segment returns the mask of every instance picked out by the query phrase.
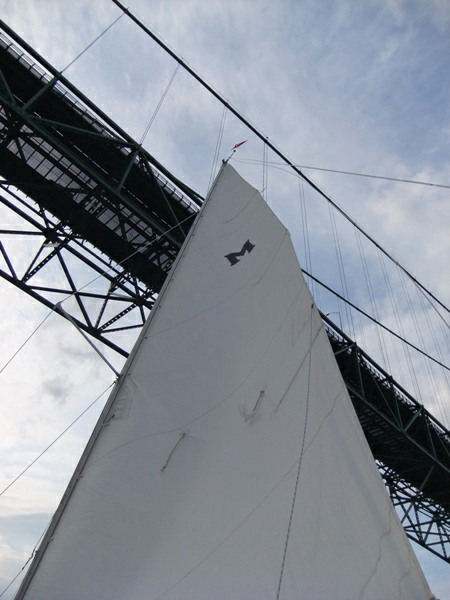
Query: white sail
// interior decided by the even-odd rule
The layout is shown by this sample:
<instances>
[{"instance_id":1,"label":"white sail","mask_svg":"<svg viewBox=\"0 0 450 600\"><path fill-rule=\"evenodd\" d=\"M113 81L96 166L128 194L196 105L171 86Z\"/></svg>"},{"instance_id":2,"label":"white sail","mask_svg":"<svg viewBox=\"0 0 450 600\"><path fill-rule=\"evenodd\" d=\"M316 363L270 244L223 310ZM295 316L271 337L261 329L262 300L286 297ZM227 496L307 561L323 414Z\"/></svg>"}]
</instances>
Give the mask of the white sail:
<instances>
[{"instance_id":1,"label":"white sail","mask_svg":"<svg viewBox=\"0 0 450 600\"><path fill-rule=\"evenodd\" d=\"M431 599L431 593L385 490L344 385L318 313L304 281L288 233L261 198L230 166L224 166L130 359L50 531L18 596L32 600L125 599L129 600L332 599Z\"/></svg>"}]
</instances>

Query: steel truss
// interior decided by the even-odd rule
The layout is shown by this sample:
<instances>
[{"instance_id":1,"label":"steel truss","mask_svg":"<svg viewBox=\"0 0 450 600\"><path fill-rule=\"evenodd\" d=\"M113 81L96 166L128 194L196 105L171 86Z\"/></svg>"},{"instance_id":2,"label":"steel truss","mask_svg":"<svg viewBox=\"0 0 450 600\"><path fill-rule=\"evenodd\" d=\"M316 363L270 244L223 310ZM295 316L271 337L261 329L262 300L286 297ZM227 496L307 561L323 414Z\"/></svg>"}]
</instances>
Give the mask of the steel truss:
<instances>
[{"instance_id":1,"label":"steel truss","mask_svg":"<svg viewBox=\"0 0 450 600\"><path fill-rule=\"evenodd\" d=\"M3 23L0 24L0 183L3 193L0 202L28 225L3 229L0 249L3 260L0 273L2 277L77 324L83 330L123 354L124 350L110 339L111 333L141 326L156 297L194 219L201 201L198 195L176 179L149 154L77 90L50 65ZM41 241L28 265L17 264L17 257L8 250L8 240L18 234ZM89 266L94 277L103 274L108 286L102 284L100 293L80 287L76 279L74 261ZM40 284L44 270L51 273L56 262L64 275L58 286ZM65 302L64 309L59 303L69 293L76 302Z\"/></svg>"},{"instance_id":2,"label":"steel truss","mask_svg":"<svg viewBox=\"0 0 450 600\"><path fill-rule=\"evenodd\" d=\"M332 323L326 316L322 316L334 353L362 427L394 505L398 510L407 535L412 539L446 561L450 563L450 432L347 336Z\"/></svg>"},{"instance_id":3,"label":"steel truss","mask_svg":"<svg viewBox=\"0 0 450 600\"><path fill-rule=\"evenodd\" d=\"M156 298L156 293L117 263L109 259L69 227L27 197L23 197L4 182L0 182L0 203L10 210L10 227L0 229L0 276L65 318L69 315L79 328L119 353L126 357L128 353L114 338L120 333L141 328ZM22 251L25 245L31 247L26 257L12 248L17 239L21 240Z\"/></svg>"},{"instance_id":4,"label":"steel truss","mask_svg":"<svg viewBox=\"0 0 450 600\"><path fill-rule=\"evenodd\" d=\"M394 471L378 460L377 465L389 492L392 501L398 513L405 531L409 538L436 555L450 563L450 523L448 511L444 510L440 505L432 501L407 481L403 479Z\"/></svg>"}]
</instances>

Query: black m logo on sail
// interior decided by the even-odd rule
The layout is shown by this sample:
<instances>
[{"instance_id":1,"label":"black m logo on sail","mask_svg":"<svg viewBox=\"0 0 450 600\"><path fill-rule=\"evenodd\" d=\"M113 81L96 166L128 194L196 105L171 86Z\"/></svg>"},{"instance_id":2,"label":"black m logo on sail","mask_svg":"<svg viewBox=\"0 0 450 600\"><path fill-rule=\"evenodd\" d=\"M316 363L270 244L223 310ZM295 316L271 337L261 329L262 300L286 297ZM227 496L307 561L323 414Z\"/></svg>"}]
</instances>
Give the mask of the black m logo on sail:
<instances>
[{"instance_id":1,"label":"black m logo on sail","mask_svg":"<svg viewBox=\"0 0 450 600\"><path fill-rule=\"evenodd\" d=\"M231 267L232 266L238 263L243 256L247 253L250 253L255 247L248 239L244 244L242 248L239 252L236 252L225 255L225 259L226 257L230 263Z\"/></svg>"}]
</instances>

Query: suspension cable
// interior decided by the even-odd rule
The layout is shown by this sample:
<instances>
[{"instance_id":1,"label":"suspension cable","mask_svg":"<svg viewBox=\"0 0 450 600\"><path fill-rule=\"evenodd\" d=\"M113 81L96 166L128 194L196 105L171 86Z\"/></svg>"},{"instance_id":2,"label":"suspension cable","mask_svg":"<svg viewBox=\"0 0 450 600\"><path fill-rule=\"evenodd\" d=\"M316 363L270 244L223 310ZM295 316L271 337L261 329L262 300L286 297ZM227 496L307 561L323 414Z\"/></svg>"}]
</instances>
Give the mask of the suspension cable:
<instances>
[{"instance_id":1,"label":"suspension cable","mask_svg":"<svg viewBox=\"0 0 450 600\"><path fill-rule=\"evenodd\" d=\"M200 76L147 26L140 20L127 8L118 0L111 1L122 10L130 19L162 48L175 60L198 82L234 115L253 133L261 140L288 166L299 176L305 180L317 193L327 201L382 252L393 262L421 289L447 312L450 313L450 309L444 305L441 301L424 286L404 267L388 252L326 193L308 177L304 174L302 170L293 162L275 145L236 109Z\"/></svg>"},{"instance_id":2,"label":"suspension cable","mask_svg":"<svg viewBox=\"0 0 450 600\"><path fill-rule=\"evenodd\" d=\"M347 303L354 309L386 331L432 361L450 372L450 367L433 357L392 330L372 316L367 313L353 303L331 288L310 273L303 269L302 272L307 276L340 299Z\"/></svg>"}]
</instances>

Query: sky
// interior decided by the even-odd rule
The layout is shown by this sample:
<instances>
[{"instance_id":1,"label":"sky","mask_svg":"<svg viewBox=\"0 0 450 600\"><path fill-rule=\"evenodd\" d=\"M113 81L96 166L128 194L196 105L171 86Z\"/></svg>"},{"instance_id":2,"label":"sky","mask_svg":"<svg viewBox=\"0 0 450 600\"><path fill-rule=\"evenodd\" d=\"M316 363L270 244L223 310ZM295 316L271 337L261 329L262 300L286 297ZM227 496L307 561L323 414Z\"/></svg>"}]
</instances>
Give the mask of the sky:
<instances>
[{"instance_id":1,"label":"sky","mask_svg":"<svg viewBox=\"0 0 450 600\"><path fill-rule=\"evenodd\" d=\"M158 3L130 0L126 5L274 144L297 165L391 255L448 306L450 302L449 237L450 212L449 189L339 174L310 167L450 185L450 87L449 83L450 17L447 0L319 0L239 0L168 0ZM449 365L449 335L435 309L339 215L332 214L326 202L289 172L228 110L220 139L223 107L199 86L125 16L64 72L68 79L179 178L204 196L216 166L213 159L219 139L219 159L228 157L234 144L248 140L233 156L232 164L256 186L288 227L301 260L315 274L392 327ZM49 520L88 437L115 376L72 326L54 314L49 316L11 363L3 367L47 315L49 311L0 279L0 300L4 317L0 324L0 446L1 458L0 481L3 489L100 395L93 407L0 498L0 592L24 565ZM63 2L56 0L0 0L0 17L59 70L63 69L121 14L110 0ZM370 323L357 321L336 299L313 286L317 303L382 364L388 354L388 370L449 427L450 400L446 375L400 350L390 339L381 340ZM433 591L438 598L450 597L449 565L414 547ZM22 236L8 237L8 247L24 265L34 248ZM1 228L13 228L17 224L8 212L0 212ZM119 369L123 359L105 349L106 357ZM159 110L157 105L174 73L174 79ZM89 281L91 273L77 271L80 281ZM130 348L133 338L122 339L123 344ZM3 597L12 598L13 585ZM143 140L148 123L153 119L152 126Z\"/></svg>"}]
</instances>

